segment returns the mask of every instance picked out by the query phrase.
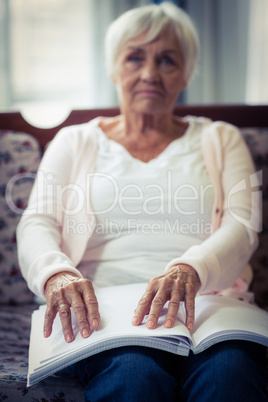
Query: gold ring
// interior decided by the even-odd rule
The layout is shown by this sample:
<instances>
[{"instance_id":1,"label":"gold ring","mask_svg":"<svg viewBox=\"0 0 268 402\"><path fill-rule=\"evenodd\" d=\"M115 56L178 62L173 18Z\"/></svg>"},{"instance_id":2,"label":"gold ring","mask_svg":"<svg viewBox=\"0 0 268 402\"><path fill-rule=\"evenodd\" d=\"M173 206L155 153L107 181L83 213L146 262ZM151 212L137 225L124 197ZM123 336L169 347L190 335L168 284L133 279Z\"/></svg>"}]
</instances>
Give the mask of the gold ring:
<instances>
[{"instance_id":1,"label":"gold ring","mask_svg":"<svg viewBox=\"0 0 268 402\"><path fill-rule=\"evenodd\" d=\"M69 309L69 305L67 304L60 304L58 308L58 310L59 310L64 307L68 307Z\"/></svg>"}]
</instances>

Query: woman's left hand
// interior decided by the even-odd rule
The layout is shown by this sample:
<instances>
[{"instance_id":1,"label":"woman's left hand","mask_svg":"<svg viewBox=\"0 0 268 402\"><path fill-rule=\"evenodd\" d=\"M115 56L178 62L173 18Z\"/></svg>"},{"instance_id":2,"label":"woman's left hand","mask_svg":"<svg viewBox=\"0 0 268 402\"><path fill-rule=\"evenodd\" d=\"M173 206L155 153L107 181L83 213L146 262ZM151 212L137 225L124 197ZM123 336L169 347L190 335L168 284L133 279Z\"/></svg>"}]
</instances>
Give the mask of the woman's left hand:
<instances>
[{"instance_id":1,"label":"woman's left hand","mask_svg":"<svg viewBox=\"0 0 268 402\"><path fill-rule=\"evenodd\" d=\"M164 326L167 328L173 328L181 302L185 301L186 319L186 325L189 330L193 329L195 312L195 298L201 284L198 274L193 267L185 264L180 264L170 268L165 274L155 278L150 281L144 294L140 300L134 314L132 322L133 325L141 325L145 315L149 314L147 321L147 328L152 329L156 328L160 314L166 302L169 301L167 314Z\"/></svg>"}]
</instances>

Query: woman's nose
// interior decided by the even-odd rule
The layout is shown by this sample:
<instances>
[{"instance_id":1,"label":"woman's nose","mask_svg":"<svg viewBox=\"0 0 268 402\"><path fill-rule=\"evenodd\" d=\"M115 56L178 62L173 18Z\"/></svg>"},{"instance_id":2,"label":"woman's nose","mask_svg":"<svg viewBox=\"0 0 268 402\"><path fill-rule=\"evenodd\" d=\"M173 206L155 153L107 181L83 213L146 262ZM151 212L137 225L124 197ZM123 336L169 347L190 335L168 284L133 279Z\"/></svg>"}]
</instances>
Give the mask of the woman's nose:
<instances>
[{"instance_id":1,"label":"woman's nose","mask_svg":"<svg viewBox=\"0 0 268 402\"><path fill-rule=\"evenodd\" d=\"M141 73L141 78L149 82L154 82L159 80L159 72L158 67L156 62L152 60L147 60L144 64Z\"/></svg>"}]
</instances>

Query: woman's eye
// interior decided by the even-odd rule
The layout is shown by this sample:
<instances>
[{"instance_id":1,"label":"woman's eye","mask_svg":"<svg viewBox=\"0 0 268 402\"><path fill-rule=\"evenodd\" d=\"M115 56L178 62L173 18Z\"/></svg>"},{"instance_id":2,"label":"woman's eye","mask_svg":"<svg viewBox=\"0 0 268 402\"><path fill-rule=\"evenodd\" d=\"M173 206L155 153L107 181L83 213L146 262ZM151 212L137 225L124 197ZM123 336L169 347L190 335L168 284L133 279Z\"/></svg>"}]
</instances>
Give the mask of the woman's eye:
<instances>
[{"instance_id":1,"label":"woman's eye","mask_svg":"<svg viewBox=\"0 0 268 402\"><path fill-rule=\"evenodd\" d=\"M137 63L143 60L142 59L140 56L133 55L129 55L131 56L128 56L127 60L130 62Z\"/></svg>"},{"instance_id":2,"label":"woman's eye","mask_svg":"<svg viewBox=\"0 0 268 402\"><path fill-rule=\"evenodd\" d=\"M161 64L167 66L174 65L174 62L171 58L167 57L163 57L161 60Z\"/></svg>"}]
</instances>

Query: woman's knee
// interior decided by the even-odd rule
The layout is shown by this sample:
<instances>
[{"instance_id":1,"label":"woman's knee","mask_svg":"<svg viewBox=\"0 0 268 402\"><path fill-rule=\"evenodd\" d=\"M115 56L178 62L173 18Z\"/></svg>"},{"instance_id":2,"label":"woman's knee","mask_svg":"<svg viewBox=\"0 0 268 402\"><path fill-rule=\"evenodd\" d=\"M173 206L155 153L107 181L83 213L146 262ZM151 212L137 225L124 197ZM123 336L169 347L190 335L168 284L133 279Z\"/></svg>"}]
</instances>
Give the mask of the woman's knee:
<instances>
[{"instance_id":1,"label":"woman's knee","mask_svg":"<svg viewBox=\"0 0 268 402\"><path fill-rule=\"evenodd\" d=\"M248 400L257 401L266 400L264 389L265 387L265 380L263 363L264 353L262 346L250 342L242 341L226 341L213 346L200 354L190 356L187 366L187 372L184 378L183 393L187 395L187 401L211 401L215 396L218 401L229 401L246 400L242 398L247 396L253 398ZM191 399L190 395L195 397Z\"/></svg>"},{"instance_id":2,"label":"woman's knee","mask_svg":"<svg viewBox=\"0 0 268 402\"><path fill-rule=\"evenodd\" d=\"M174 391L176 387L177 382L173 375L172 356L168 353L153 349L137 347L124 347L104 352L78 363L77 367L81 380L86 387L86 391L90 396L92 401L95 400L93 395L98 395L99 400L118 400L138 401L136 400L151 401L172 400Z\"/></svg>"}]
</instances>

